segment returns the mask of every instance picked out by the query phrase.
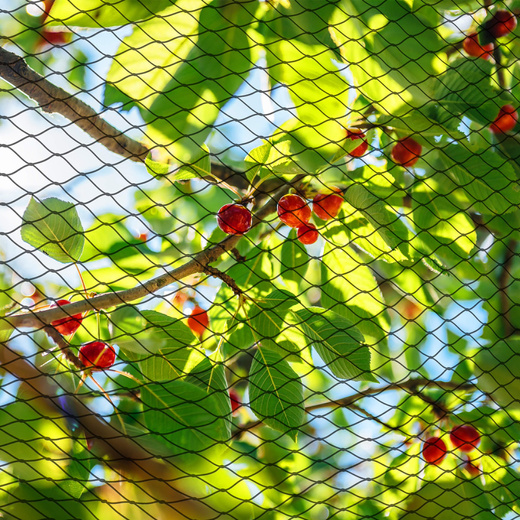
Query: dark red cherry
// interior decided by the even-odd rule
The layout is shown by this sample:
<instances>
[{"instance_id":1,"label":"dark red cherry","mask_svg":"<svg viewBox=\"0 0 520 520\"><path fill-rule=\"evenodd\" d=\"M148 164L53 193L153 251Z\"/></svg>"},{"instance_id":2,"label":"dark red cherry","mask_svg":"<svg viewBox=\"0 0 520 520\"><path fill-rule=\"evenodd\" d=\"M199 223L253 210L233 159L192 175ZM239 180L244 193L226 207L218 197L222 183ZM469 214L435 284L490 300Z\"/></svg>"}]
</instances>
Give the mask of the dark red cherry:
<instances>
[{"instance_id":1,"label":"dark red cherry","mask_svg":"<svg viewBox=\"0 0 520 520\"><path fill-rule=\"evenodd\" d=\"M410 137L399 139L393 148L391 154L393 161L397 164L407 167L411 167L417 163L422 152L422 146Z\"/></svg>"},{"instance_id":2,"label":"dark red cherry","mask_svg":"<svg viewBox=\"0 0 520 520\"><path fill-rule=\"evenodd\" d=\"M353 128L347 130L347 139L356 140L362 140L359 146L353 150L349 152L349 155L357 158L363 156L366 152L368 148L368 143L365 138L366 138L365 133L360 129Z\"/></svg>"},{"instance_id":3,"label":"dark red cherry","mask_svg":"<svg viewBox=\"0 0 520 520\"><path fill-rule=\"evenodd\" d=\"M492 37L497 38L507 35L515 29L517 24L516 17L512 12L504 10L497 10L494 14L490 19L485 22L484 26L484 30L488 32Z\"/></svg>"},{"instance_id":4,"label":"dark red cherry","mask_svg":"<svg viewBox=\"0 0 520 520\"><path fill-rule=\"evenodd\" d=\"M116 355L114 347L106 343L99 341L93 341L81 346L79 350L79 359L85 367L94 370L103 370L111 367L115 363Z\"/></svg>"},{"instance_id":5,"label":"dark red cherry","mask_svg":"<svg viewBox=\"0 0 520 520\"><path fill-rule=\"evenodd\" d=\"M289 194L284 196L279 200L277 208L278 215L281 221L292 228L297 228L308 222L311 217L311 210L307 202L300 196L293 194Z\"/></svg>"},{"instance_id":6,"label":"dark red cherry","mask_svg":"<svg viewBox=\"0 0 520 520\"><path fill-rule=\"evenodd\" d=\"M217 222L219 227L226 233L232 235L241 235L247 232L251 228L252 218L251 213L245 206L238 204L226 204L219 209L217 216Z\"/></svg>"},{"instance_id":7,"label":"dark red cherry","mask_svg":"<svg viewBox=\"0 0 520 520\"><path fill-rule=\"evenodd\" d=\"M51 324L58 332L64 336L68 336L73 334L77 331L81 324L83 319L83 314L75 314L77 315L68 316L51 322ZM48 305L50 308L63 307L70 304L71 302L65 299L60 299Z\"/></svg>"},{"instance_id":8,"label":"dark red cherry","mask_svg":"<svg viewBox=\"0 0 520 520\"><path fill-rule=\"evenodd\" d=\"M469 452L473 450L477 447L480 442L480 434L473 426L469 425L460 425L453 428L450 434L450 439L455 448L459 449L464 452Z\"/></svg>"},{"instance_id":9,"label":"dark red cherry","mask_svg":"<svg viewBox=\"0 0 520 520\"><path fill-rule=\"evenodd\" d=\"M447 451L446 444L441 438L437 437L430 437L424 441L422 452L424 458L427 463L437 465L441 463L445 456Z\"/></svg>"},{"instance_id":10,"label":"dark red cherry","mask_svg":"<svg viewBox=\"0 0 520 520\"><path fill-rule=\"evenodd\" d=\"M469 56L478 57L485 59L489 59L492 57L494 45L491 43L484 45L480 45L479 40L478 33L474 32L466 36L463 42L463 48Z\"/></svg>"},{"instance_id":11,"label":"dark red cherry","mask_svg":"<svg viewBox=\"0 0 520 520\"><path fill-rule=\"evenodd\" d=\"M232 413L235 414L241 405L239 394L234 389L230 389L229 391L231 407L232 409Z\"/></svg>"},{"instance_id":12,"label":"dark red cherry","mask_svg":"<svg viewBox=\"0 0 520 520\"><path fill-rule=\"evenodd\" d=\"M297 228L297 237L299 241L303 244L307 245L314 244L318 240L319 234L317 230L315 225L311 223L307 223Z\"/></svg>"}]
</instances>

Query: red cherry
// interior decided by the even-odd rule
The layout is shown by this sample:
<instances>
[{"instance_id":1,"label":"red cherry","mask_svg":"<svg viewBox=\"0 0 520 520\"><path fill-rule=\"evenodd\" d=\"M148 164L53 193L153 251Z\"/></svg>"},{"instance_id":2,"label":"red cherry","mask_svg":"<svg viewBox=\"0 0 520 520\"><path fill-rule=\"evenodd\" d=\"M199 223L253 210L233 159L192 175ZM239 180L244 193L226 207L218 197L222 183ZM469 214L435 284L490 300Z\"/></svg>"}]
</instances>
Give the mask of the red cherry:
<instances>
[{"instance_id":1,"label":"red cherry","mask_svg":"<svg viewBox=\"0 0 520 520\"><path fill-rule=\"evenodd\" d=\"M508 11L504 10L499 10L495 12L492 18L486 21L484 25L484 30L488 32L492 37L497 38L507 35L515 29L517 24L516 18L514 14Z\"/></svg>"},{"instance_id":2,"label":"red cherry","mask_svg":"<svg viewBox=\"0 0 520 520\"><path fill-rule=\"evenodd\" d=\"M193 332L199 336L202 336L208 327L209 325L209 317L207 311L203 309L196 305L191 312L191 314L188 318L187 322L188 326Z\"/></svg>"},{"instance_id":3,"label":"red cherry","mask_svg":"<svg viewBox=\"0 0 520 520\"><path fill-rule=\"evenodd\" d=\"M464 452L469 452L473 450L477 447L480 442L480 434L473 426L469 425L461 425L454 427L450 434L450 439L455 448L457 448Z\"/></svg>"},{"instance_id":4,"label":"red cherry","mask_svg":"<svg viewBox=\"0 0 520 520\"><path fill-rule=\"evenodd\" d=\"M391 157L395 163L406 167L410 167L416 164L422 152L422 146L409 136L408 138L399 139L391 152Z\"/></svg>"},{"instance_id":5,"label":"red cherry","mask_svg":"<svg viewBox=\"0 0 520 520\"><path fill-rule=\"evenodd\" d=\"M290 227L297 228L308 222L311 217L311 210L308 204L302 197L294 194L289 194L284 196L279 200L277 209L278 215L281 221Z\"/></svg>"},{"instance_id":6,"label":"red cherry","mask_svg":"<svg viewBox=\"0 0 520 520\"><path fill-rule=\"evenodd\" d=\"M349 155L353 157L359 157L363 156L366 152L368 148L368 143L365 138L365 133L360 129L355 128L347 130L347 139L355 140L360 139L364 140L359 146L353 150L349 152Z\"/></svg>"},{"instance_id":7,"label":"red cherry","mask_svg":"<svg viewBox=\"0 0 520 520\"><path fill-rule=\"evenodd\" d=\"M50 323L58 332L64 336L68 336L73 334L77 331L81 324L83 319L83 315L81 314L74 315L59 319ZM61 299L57 301L50 304L48 308L53 308L65 306L71 303L71 302L65 299Z\"/></svg>"},{"instance_id":8,"label":"red cherry","mask_svg":"<svg viewBox=\"0 0 520 520\"><path fill-rule=\"evenodd\" d=\"M84 366L93 370L102 370L110 367L114 364L116 357L115 349L112 345L99 341L93 341L81 346L79 350L79 359Z\"/></svg>"},{"instance_id":9,"label":"red cherry","mask_svg":"<svg viewBox=\"0 0 520 520\"><path fill-rule=\"evenodd\" d=\"M441 438L437 437L431 437L425 440L422 452L424 458L427 463L437 465L441 463L445 456L447 450L445 442Z\"/></svg>"},{"instance_id":10,"label":"red cherry","mask_svg":"<svg viewBox=\"0 0 520 520\"><path fill-rule=\"evenodd\" d=\"M251 213L245 206L237 204L227 204L222 206L218 212L217 219L218 226L226 233L232 235L241 235L245 233L250 229L252 221Z\"/></svg>"},{"instance_id":11,"label":"red cherry","mask_svg":"<svg viewBox=\"0 0 520 520\"><path fill-rule=\"evenodd\" d=\"M479 57L485 59L489 59L492 57L494 44L490 43L485 45L480 45L478 35L476 32L470 34L464 39L463 43L463 47L466 53L471 56L475 57Z\"/></svg>"},{"instance_id":12,"label":"red cherry","mask_svg":"<svg viewBox=\"0 0 520 520\"><path fill-rule=\"evenodd\" d=\"M323 220L328 220L336 217L340 210L343 200L340 189L335 187L331 189L334 191L330 193L323 193L321 192L316 195L313 200L313 210L317 217Z\"/></svg>"},{"instance_id":13,"label":"red cherry","mask_svg":"<svg viewBox=\"0 0 520 520\"><path fill-rule=\"evenodd\" d=\"M52 31L45 29L43 29L40 35L40 37L36 45L39 50L48 46L54 46L63 45L70 42L72 38L72 34L68 32L62 31Z\"/></svg>"},{"instance_id":14,"label":"red cherry","mask_svg":"<svg viewBox=\"0 0 520 520\"><path fill-rule=\"evenodd\" d=\"M512 130L516 126L518 119L518 114L514 107L508 104L501 107L497 117L490 126L490 130L495 134L500 134L508 132Z\"/></svg>"},{"instance_id":15,"label":"red cherry","mask_svg":"<svg viewBox=\"0 0 520 520\"><path fill-rule=\"evenodd\" d=\"M481 470L478 464L473 463L469 458L465 463L464 465L464 469L473 477L477 477L481 474Z\"/></svg>"},{"instance_id":16,"label":"red cherry","mask_svg":"<svg viewBox=\"0 0 520 520\"><path fill-rule=\"evenodd\" d=\"M299 241L303 244L307 245L314 244L318 240L319 234L317 230L315 225L311 223L307 223L297 228L297 237Z\"/></svg>"},{"instance_id":17,"label":"red cherry","mask_svg":"<svg viewBox=\"0 0 520 520\"><path fill-rule=\"evenodd\" d=\"M241 405L240 398L238 394L234 389L230 389L229 392L232 411L233 415L238 410Z\"/></svg>"}]
</instances>

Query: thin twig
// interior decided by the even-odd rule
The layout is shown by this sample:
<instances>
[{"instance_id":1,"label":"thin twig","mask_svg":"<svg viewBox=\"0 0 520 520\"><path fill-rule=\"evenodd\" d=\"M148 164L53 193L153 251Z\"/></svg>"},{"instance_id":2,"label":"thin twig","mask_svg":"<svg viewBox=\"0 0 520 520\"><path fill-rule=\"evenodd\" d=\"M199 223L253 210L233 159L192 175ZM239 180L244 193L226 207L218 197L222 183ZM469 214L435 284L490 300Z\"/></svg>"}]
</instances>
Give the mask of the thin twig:
<instances>
[{"instance_id":1,"label":"thin twig","mask_svg":"<svg viewBox=\"0 0 520 520\"><path fill-rule=\"evenodd\" d=\"M57 330L53 326L47 325L49 326L44 327L44 330L49 337L57 344L61 352L67 360L79 370L84 370L85 367L78 357L74 354L70 348L69 344Z\"/></svg>"},{"instance_id":2,"label":"thin twig","mask_svg":"<svg viewBox=\"0 0 520 520\"><path fill-rule=\"evenodd\" d=\"M130 160L142 163L150 151L149 147L138 141L129 137L122 131L109 124L91 107L82 101L74 94L68 92L52 83L29 67L24 59L18 55L0 47L0 78L11 84L38 104L44 112L60 114L84 131L97 142L112 152ZM237 188L244 190L248 188L249 184L243 173L234 170L219 162L212 162L211 169L211 175L203 178L211 184L218 184L219 180Z\"/></svg>"},{"instance_id":3,"label":"thin twig","mask_svg":"<svg viewBox=\"0 0 520 520\"><path fill-rule=\"evenodd\" d=\"M504 260L501 266L498 282L498 286L500 299L500 314L503 322L505 337L511 336L515 331L510 318L510 310L512 306L512 302L508 294L508 289L510 285L510 280L513 260L515 259L516 242L513 238L507 242Z\"/></svg>"},{"instance_id":4,"label":"thin twig","mask_svg":"<svg viewBox=\"0 0 520 520\"><path fill-rule=\"evenodd\" d=\"M214 267L210 266L204 266L202 271L212 276L218 278L228 285L233 291L235 295L239 296L244 293L238 286L233 278L227 274Z\"/></svg>"},{"instance_id":5,"label":"thin twig","mask_svg":"<svg viewBox=\"0 0 520 520\"><path fill-rule=\"evenodd\" d=\"M376 395L390 391L406 391L412 395L416 395L432 406L441 407L438 401L433 400L429 396L425 396L419 388L429 388L433 387L445 390L472 391L476 389L475 385L469 383L463 384L453 382L437 381L424 378L417 378L397 383L393 383L380 387L370 387L338 400L330 400L307 406L305 409L307 413L324 408L355 408L359 406L357 402L366 397ZM252 421L238 427L233 436L237 436L244 432L252 429L261 425L263 421ZM443 413L449 412L442 406ZM392 428L386 424L385 427Z\"/></svg>"}]
</instances>

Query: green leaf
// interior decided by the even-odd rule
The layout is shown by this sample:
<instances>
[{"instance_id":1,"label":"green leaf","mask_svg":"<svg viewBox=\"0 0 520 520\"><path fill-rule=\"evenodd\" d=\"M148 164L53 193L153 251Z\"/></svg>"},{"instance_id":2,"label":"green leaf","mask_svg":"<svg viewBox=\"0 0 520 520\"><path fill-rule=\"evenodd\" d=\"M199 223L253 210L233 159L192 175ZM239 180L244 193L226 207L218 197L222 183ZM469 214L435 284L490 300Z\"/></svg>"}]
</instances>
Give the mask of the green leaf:
<instances>
[{"instance_id":1,"label":"green leaf","mask_svg":"<svg viewBox=\"0 0 520 520\"><path fill-rule=\"evenodd\" d=\"M249 385L250 406L253 412L269 426L274 429L289 434L292 438L296 439L298 429L305 423L305 410L303 406L303 386L300 378L283 358L277 353L259 346L250 370Z\"/></svg>"},{"instance_id":2,"label":"green leaf","mask_svg":"<svg viewBox=\"0 0 520 520\"><path fill-rule=\"evenodd\" d=\"M187 360L189 350L185 348L196 339L191 331L182 321L155 311L141 310L134 306L126 305L120 307L110 314L110 320L113 339L122 350L139 357L147 357L165 350L185 350Z\"/></svg>"},{"instance_id":3,"label":"green leaf","mask_svg":"<svg viewBox=\"0 0 520 520\"><path fill-rule=\"evenodd\" d=\"M212 362L210 358L206 357L190 371L186 377L185 381L201 388L207 393L214 397L219 412L219 416L223 419L227 429L227 439L231 439L231 405L228 385L225 374L225 369L224 364Z\"/></svg>"},{"instance_id":4,"label":"green leaf","mask_svg":"<svg viewBox=\"0 0 520 520\"><path fill-rule=\"evenodd\" d=\"M124 38L112 63L106 78L106 87L104 95L104 106L122 102L124 109L130 109L133 104L149 109L154 100L162 93L168 83L193 49L197 40L201 9L208 3L204 0L178 0L175 6L170 7L158 16L134 26L132 34Z\"/></svg>"},{"instance_id":5,"label":"green leaf","mask_svg":"<svg viewBox=\"0 0 520 520\"><path fill-rule=\"evenodd\" d=\"M386 308L383 297L374 276L368 267L352 249L346 244L342 247L326 242L322 262L322 305L341 315L349 320L360 329L369 345L374 346L386 342L390 328L390 324L386 314Z\"/></svg>"},{"instance_id":6,"label":"green leaf","mask_svg":"<svg viewBox=\"0 0 520 520\"><path fill-rule=\"evenodd\" d=\"M85 241L83 227L76 209L72 203L52 197L38 202L32 197L24 213L21 234L23 240L34 247L40 250L59 262L66 263L78 261L81 256Z\"/></svg>"},{"instance_id":7,"label":"green leaf","mask_svg":"<svg viewBox=\"0 0 520 520\"><path fill-rule=\"evenodd\" d=\"M337 313L320 308L311 307L307 309L294 312L299 318L301 326L312 344L320 356L333 373L339 378L366 381L377 381L370 371L370 351L364 343L364 338L360 331L347 319Z\"/></svg>"},{"instance_id":8,"label":"green leaf","mask_svg":"<svg viewBox=\"0 0 520 520\"><path fill-rule=\"evenodd\" d=\"M212 175L211 168L211 159L209 149L205 144L203 144L199 154L196 154L192 161L188 164L183 164L172 174L171 178L176 181L187 180L193 178L203 178Z\"/></svg>"},{"instance_id":9,"label":"green leaf","mask_svg":"<svg viewBox=\"0 0 520 520\"><path fill-rule=\"evenodd\" d=\"M389 0L379 3L368 0L349 0L342 3L342 7L331 30L334 40L341 48L341 53L356 81L356 85L367 100L380 108L382 113L398 114L409 111L411 107L420 107L431 100L432 78L438 76L446 67L442 54L447 45L438 33L439 19L426 16L424 9L411 10L412 3L395 0Z\"/></svg>"},{"instance_id":10,"label":"green leaf","mask_svg":"<svg viewBox=\"0 0 520 520\"><path fill-rule=\"evenodd\" d=\"M254 20L254 13L250 12L245 4L229 4L222 6L217 2L212 2L201 10L198 38L191 35L184 37L191 49L180 61L176 55L174 70L169 70L170 79L164 87L158 89L153 82L148 82L149 88L158 93L141 113L148 124L148 134L154 141L168 146L174 155L184 161L189 157L198 153L200 145L206 140L221 109L234 94L247 76L256 60L255 53L257 46L252 43L245 28Z\"/></svg>"},{"instance_id":11,"label":"green leaf","mask_svg":"<svg viewBox=\"0 0 520 520\"><path fill-rule=\"evenodd\" d=\"M378 118L378 124L395 129L404 135L409 135L414 134L418 136L440 136L447 135L456 140L461 140L465 138L465 133L448 128L425 114L426 108L422 110L418 109L412 110L407 115L397 117L389 115L383 115ZM435 113L436 109L431 107L431 112Z\"/></svg>"},{"instance_id":12,"label":"green leaf","mask_svg":"<svg viewBox=\"0 0 520 520\"><path fill-rule=\"evenodd\" d=\"M153 160L150 152L145 159L145 163L147 170L149 174L155 177L164 175L168 173L170 168L169 164Z\"/></svg>"},{"instance_id":13,"label":"green leaf","mask_svg":"<svg viewBox=\"0 0 520 520\"><path fill-rule=\"evenodd\" d=\"M146 425L152 433L160 438L169 446L173 453L198 452L208 449L220 442L228 440L228 426L225 420L221 415L217 400L200 387L183 381L174 381L146 385L141 392L141 396L144 407L144 416Z\"/></svg>"},{"instance_id":14,"label":"green leaf","mask_svg":"<svg viewBox=\"0 0 520 520\"><path fill-rule=\"evenodd\" d=\"M283 140L275 143L267 142L249 152L245 159L247 166L246 175L251 184L258 175L260 181L272 176L279 176L284 174L291 175L302 173L302 169L294 162L293 155L290 150L291 144L291 140Z\"/></svg>"},{"instance_id":15,"label":"green leaf","mask_svg":"<svg viewBox=\"0 0 520 520\"><path fill-rule=\"evenodd\" d=\"M488 61L480 58L465 57L453 62L444 74L438 78L434 93L434 97L446 111L446 117L450 118L463 114L484 125L489 125L495 118L501 105L499 100L500 90L493 88L494 82L491 77L494 65Z\"/></svg>"},{"instance_id":16,"label":"green leaf","mask_svg":"<svg viewBox=\"0 0 520 520\"><path fill-rule=\"evenodd\" d=\"M146 18L150 18L173 4L176 0L157 0L145 3L140 0L120 0L110 3L103 0L75 0L71 2L67 0L55 0L50 13L51 25L65 24L69 27L108 27L128 24Z\"/></svg>"},{"instance_id":17,"label":"green leaf","mask_svg":"<svg viewBox=\"0 0 520 520\"><path fill-rule=\"evenodd\" d=\"M428 246L428 254L434 253L443 259L447 259L451 265L458 265L461 260L468 258L475 247L477 238L474 224L471 219L451 202L449 196L433 177L425 178L415 184L413 188L413 208L412 217L415 228L422 243Z\"/></svg>"},{"instance_id":18,"label":"green leaf","mask_svg":"<svg viewBox=\"0 0 520 520\"><path fill-rule=\"evenodd\" d=\"M281 250L281 276L284 281L290 281L300 283L304 278L308 268L309 259L309 255L305 246L297 239L296 230L292 229L284 242L283 242Z\"/></svg>"},{"instance_id":19,"label":"green leaf","mask_svg":"<svg viewBox=\"0 0 520 520\"><path fill-rule=\"evenodd\" d=\"M502 214L516 210L520 202L520 188L515 171L510 161L501 155L489 150L477 152L462 145L452 145L444 147L440 156L442 162L450 177L458 186L462 188L478 212L486 214Z\"/></svg>"},{"instance_id":20,"label":"green leaf","mask_svg":"<svg viewBox=\"0 0 520 520\"><path fill-rule=\"evenodd\" d=\"M279 350L282 355L286 353L280 347L276 342L276 338L287 326L285 317L290 308L299 303L298 299L291 293L285 290L277 289L264 297L256 299L252 302L248 316L248 321L255 337L265 347L276 350Z\"/></svg>"},{"instance_id":21,"label":"green leaf","mask_svg":"<svg viewBox=\"0 0 520 520\"><path fill-rule=\"evenodd\" d=\"M398 249L406 258L408 255L408 243L410 239L410 233L406 226L399 216L380 200L371 193L361 184L350 185L344 194L345 200L353 207L362 213L365 218L372 224L379 234L391 249Z\"/></svg>"}]
</instances>

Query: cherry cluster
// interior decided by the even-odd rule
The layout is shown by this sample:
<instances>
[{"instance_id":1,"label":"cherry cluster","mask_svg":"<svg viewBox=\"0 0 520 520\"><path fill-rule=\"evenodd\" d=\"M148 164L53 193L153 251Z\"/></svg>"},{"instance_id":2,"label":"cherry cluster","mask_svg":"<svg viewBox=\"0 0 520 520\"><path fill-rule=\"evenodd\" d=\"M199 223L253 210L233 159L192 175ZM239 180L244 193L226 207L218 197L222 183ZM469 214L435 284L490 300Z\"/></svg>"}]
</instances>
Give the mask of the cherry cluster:
<instances>
[{"instance_id":1,"label":"cherry cluster","mask_svg":"<svg viewBox=\"0 0 520 520\"><path fill-rule=\"evenodd\" d=\"M318 239L319 233L315 225L310 222L312 214L311 208L308 202L301 196L294 194L289 194L284 196L278 201L277 212L280 219L283 223L297 230L297 238L302 244L309 245L315 243ZM312 209L317 217L325 221L336 217L340 210L343 200L342 192L339 188L333 187L329 191L317 193L312 202Z\"/></svg>"},{"instance_id":2,"label":"cherry cluster","mask_svg":"<svg viewBox=\"0 0 520 520\"><path fill-rule=\"evenodd\" d=\"M516 28L517 22L515 15L509 11L503 10L498 10L482 25L482 32L486 33L492 40L505 36L510 33ZM479 40L479 35L477 31L472 31L463 42L463 49L469 56L476 57L488 60L493 57L494 43L481 44Z\"/></svg>"},{"instance_id":3,"label":"cherry cluster","mask_svg":"<svg viewBox=\"0 0 520 520\"><path fill-rule=\"evenodd\" d=\"M480 442L480 434L472 425L459 425L454 427L450 433L450 440L454 448L466 453L470 452L477 448ZM437 436L433 436L426 439L423 446L422 453L425 461L429 464L439 465L444 459L448 450L445 441ZM464 467L474 476L480 474L479 468L468 458Z\"/></svg>"},{"instance_id":4,"label":"cherry cluster","mask_svg":"<svg viewBox=\"0 0 520 520\"><path fill-rule=\"evenodd\" d=\"M495 45L493 41L509 34L517 27L517 21L515 16L512 12L505 10L497 10L490 18L485 21L481 28L480 33L486 35L488 40L493 40L492 42L484 44L480 44L480 39L479 32L473 31L467 35L463 42L463 50L470 56L490 60L493 56ZM516 126L518 119L518 115L513 105L507 104L500 108L499 112L496 118L490 126L490 131L497 135L506 133L510 131Z\"/></svg>"}]
</instances>

